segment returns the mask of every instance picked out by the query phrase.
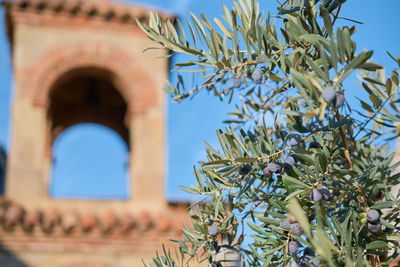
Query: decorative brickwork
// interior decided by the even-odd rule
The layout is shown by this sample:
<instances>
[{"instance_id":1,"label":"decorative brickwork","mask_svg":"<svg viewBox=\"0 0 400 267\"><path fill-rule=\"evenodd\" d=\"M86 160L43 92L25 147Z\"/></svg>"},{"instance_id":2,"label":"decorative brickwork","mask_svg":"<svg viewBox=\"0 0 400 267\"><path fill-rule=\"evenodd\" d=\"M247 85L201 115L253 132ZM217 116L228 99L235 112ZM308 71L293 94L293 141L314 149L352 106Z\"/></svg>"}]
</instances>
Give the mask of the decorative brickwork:
<instances>
[{"instance_id":1,"label":"decorative brickwork","mask_svg":"<svg viewBox=\"0 0 400 267\"><path fill-rule=\"evenodd\" d=\"M114 82L117 88L125 99L129 106L128 111L134 114L143 112L154 105L156 100L155 88L148 76L132 58L122 50L100 42L91 44L85 43L74 43L58 47L51 50L43 57L38 60L37 64L33 65L30 71L31 75L27 76L23 82L23 94L31 99L35 105L46 107L48 106L49 92L56 82L59 77L71 70L88 67L95 67L111 71L114 75Z\"/></svg>"},{"instance_id":2,"label":"decorative brickwork","mask_svg":"<svg viewBox=\"0 0 400 267\"><path fill-rule=\"evenodd\" d=\"M68 238L101 238L106 239L111 238L116 239L131 240L138 243L156 238L157 239L163 240L163 235L171 234L177 236L181 234L182 223L189 224L187 213L188 203L171 203L167 209L162 213L155 213L151 211L144 211L134 214L130 212L116 213L111 209L106 210L101 213L91 212L83 212L73 209L61 211L53 208L48 210L33 209L29 210L14 202L6 199L0 199L0 231L2 236L7 235L11 235L15 237L26 236L35 237ZM126 247L127 251L133 248Z\"/></svg>"},{"instance_id":3,"label":"decorative brickwork","mask_svg":"<svg viewBox=\"0 0 400 267\"><path fill-rule=\"evenodd\" d=\"M65 257L49 256L62 259L56 262L65 262L70 254L95 254L110 255L108 262L112 262L112 258L125 254L138 259L154 254L155 249L162 249L161 245L165 244L167 248L172 249L174 244L167 240L172 239L178 239L182 236L181 228L183 221L188 225L187 203L178 203L170 204L168 209L162 214L156 214L150 211L144 211L134 214L128 212L116 214L112 209L99 214L90 212L84 213L70 209L64 212L55 209L43 210L29 210L20 205L5 199L0 199L0 226L1 246L16 253L28 251L42 257L48 254L58 254L62 253ZM97 259L56 265L65 267L76 266L116 266L136 266L134 265L108 265ZM4 263L0 258L0 265ZM42 267L51 265L38 265Z\"/></svg>"},{"instance_id":4,"label":"decorative brickwork","mask_svg":"<svg viewBox=\"0 0 400 267\"><path fill-rule=\"evenodd\" d=\"M13 8L17 11L37 13L48 12L47 15L56 14L65 14L76 17L86 17L92 19L100 18L108 22L110 21L127 24L135 22L135 19L143 19L148 17L149 10L136 6L132 6L117 2L118 1L96 0L21 0L17 1L6 1L5 4L8 8ZM172 15L169 15L163 12L164 16L172 18Z\"/></svg>"}]
</instances>

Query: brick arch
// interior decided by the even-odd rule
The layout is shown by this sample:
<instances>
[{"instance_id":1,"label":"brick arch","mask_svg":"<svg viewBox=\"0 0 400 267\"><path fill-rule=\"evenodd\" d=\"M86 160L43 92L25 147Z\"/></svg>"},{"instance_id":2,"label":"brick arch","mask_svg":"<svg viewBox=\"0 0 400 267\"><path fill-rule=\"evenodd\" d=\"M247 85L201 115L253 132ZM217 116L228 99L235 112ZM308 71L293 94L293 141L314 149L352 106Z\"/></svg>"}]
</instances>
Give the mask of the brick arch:
<instances>
[{"instance_id":1,"label":"brick arch","mask_svg":"<svg viewBox=\"0 0 400 267\"><path fill-rule=\"evenodd\" d=\"M50 135L50 143L53 144L54 140L67 128L80 123L89 123L87 122L97 123L106 126L119 134L129 147L129 121L127 121L128 109L128 104L123 97L112 81L114 76L110 71L97 68L92 67L88 68L76 68L63 74L51 87L49 94L49 104L46 109ZM94 100L101 101L96 105L92 102L87 102L87 87L91 83L96 94ZM74 106L67 113L65 108Z\"/></svg>"},{"instance_id":2,"label":"brick arch","mask_svg":"<svg viewBox=\"0 0 400 267\"><path fill-rule=\"evenodd\" d=\"M22 93L27 97L37 106L48 107L49 103L49 93L52 87L62 75L71 70L87 67L96 67L110 71L114 76L112 81L117 89L123 97L127 104L129 115L144 112L148 109L156 104L156 96L155 87L146 73L135 62L132 57L123 50L104 43L82 44L80 43L61 46L55 48L46 53L31 69L25 80Z\"/></svg>"}]
</instances>

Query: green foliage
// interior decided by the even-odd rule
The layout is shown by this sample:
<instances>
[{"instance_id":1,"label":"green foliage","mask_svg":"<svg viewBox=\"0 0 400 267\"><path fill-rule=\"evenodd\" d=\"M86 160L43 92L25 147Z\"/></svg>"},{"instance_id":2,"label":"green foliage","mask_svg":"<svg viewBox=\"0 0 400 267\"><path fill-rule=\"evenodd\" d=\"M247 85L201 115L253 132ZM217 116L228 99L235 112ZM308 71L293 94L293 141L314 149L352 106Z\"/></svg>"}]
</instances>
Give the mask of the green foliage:
<instances>
[{"instance_id":1,"label":"green foliage","mask_svg":"<svg viewBox=\"0 0 400 267\"><path fill-rule=\"evenodd\" d=\"M175 256L167 251L153 259L151 266L189 266L195 261L208 261L213 266L234 264L220 260L223 253L228 259L230 254L241 255L242 263L247 266L282 266L292 263L331 266L385 266L398 256L400 217L400 197L389 193L398 182L400 175L394 172L398 165L386 145L378 140L389 140L399 136L399 69L386 74L382 66L371 61L372 51L356 52L356 44L352 39L356 27L334 27L344 0L287 0L279 7L275 22L269 14L266 18L260 12L256 0L237 0L230 11L225 5L223 21L214 18L214 25L202 13L199 18L193 14L187 21L189 31L185 32L180 21L163 21L156 14L152 14L148 25L138 23L148 36L165 48L191 56L189 60L176 63L175 70L191 72L202 75L204 83L189 90L180 73L176 85L169 84L167 91L179 102L204 90L212 91L217 97L233 99L235 94L240 96L240 101L226 129L217 131L220 146L217 150L206 143L208 160L200 163L201 167L193 169L199 184L182 190L203 197L191 210L192 226L183 228L183 239L178 241L180 247ZM362 109L357 111L346 102L343 106L341 102L349 94L343 86L345 79L356 72L360 81L360 90L366 93L367 98L359 99ZM380 216L378 221L368 221L366 214L371 208L377 210ZM240 125L250 121L255 125L246 132ZM289 244L295 240L299 246L298 252L293 248L289 251ZM276 119L272 125L265 123L266 114ZM328 86L333 90L330 96L321 94ZM400 59L389 54L400 67ZM283 227L283 220L288 220L289 229ZM300 232L293 227L297 223L301 226ZM244 232L245 223L252 230ZM246 237L249 246L242 245Z\"/></svg>"}]
</instances>

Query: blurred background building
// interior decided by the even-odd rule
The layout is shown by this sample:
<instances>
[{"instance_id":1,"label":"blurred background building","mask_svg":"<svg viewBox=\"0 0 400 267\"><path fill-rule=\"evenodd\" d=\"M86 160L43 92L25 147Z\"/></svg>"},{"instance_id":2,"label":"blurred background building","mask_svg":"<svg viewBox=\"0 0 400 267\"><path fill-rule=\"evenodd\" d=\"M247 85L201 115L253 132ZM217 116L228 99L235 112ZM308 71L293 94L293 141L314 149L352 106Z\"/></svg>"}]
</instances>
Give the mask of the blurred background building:
<instances>
[{"instance_id":1,"label":"blurred background building","mask_svg":"<svg viewBox=\"0 0 400 267\"><path fill-rule=\"evenodd\" d=\"M11 133L11 140L6 167L6 158L3 149L0 154L0 189L5 191L5 198L1 200L0 215L0 266L139 266L142 258L149 258L171 238L178 238L181 234L179 227L188 219L186 203L168 202L164 194L165 153L164 149L165 121L165 105L163 87L168 75L169 59L157 59L154 53L150 56L143 53L146 48L155 45L141 32L134 19L148 20L148 10L141 7L102 0L19 0L3 2L14 73ZM86 125L93 122L100 127L105 127L118 136L96 142L98 155L85 155L80 147L59 141L59 137L77 125ZM71 185L74 192L80 192L79 183L65 182L73 178L76 170L92 178L91 183L85 183L85 187L96 187L98 183L109 182L109 189L102 195L85 194L85 190L71 196L67 187ZM109 173L109 181L96 181L82 162L89 160L94 160L103 156L110 157L108 162L103 160L94 168ZM117 150L118 159L107 151L101 152L106 142ZM166 50L158 50L157 56L166 56ZM121 190L113 191L114 184L119 182ZM7 179L3 189L5 169ZM86 136L88 143L93 141L90 136ZM62 148L67 151L56 155Z\"/></svg>"},{"instance_id":2,"label":"blurred background building","mask_svg":"<svg viewBox=\"0 0 400 267\"><path fill-rule=\"evenodd\" d=\"M203 140L217 148L219 143L215 133L217 129L225 126L221 123L234 108L203 92L190 101L179 104L168 104L168 112L160 89L168 75L168 60L155 58L163 54L158 50L150 50L143 54L144 49L153 45L134 24L135 18L147 20L148 10L136 5L99 0L4 0L0 13L0 18L7 17L0 27L0 144L5 146L0 148L0 193L6 193L0 204L0 266L139 266L140 257L151 257L162 242L180 235L177 225L186 220L186 203L177 201L190 198L176 187L196 183L192 166L205 157ZM397 64L384 52L389 51L397 56L400 28L396 28L399 0L387 0L386 6L371 0L347 1L341 12L343 18L351 18L363 22L355 36L359 52L366 48L375 50L374 59L391 69ZM187 30L185 19L191 10L195 15L203 11L208 18L220 17L223 12L221 3L231 6L232 0L124 0L151 4L171 10L183 18L183 27ZM360 97L355 75L344 85L352 98ZM261 11L274 13L278 4L274 1L260 1ZM355 100L351 105L356 108L360 104ZM341 19L338 24L351 22ZM177 77L171 76L172 84Z\"/></svg>"}]
</instances>

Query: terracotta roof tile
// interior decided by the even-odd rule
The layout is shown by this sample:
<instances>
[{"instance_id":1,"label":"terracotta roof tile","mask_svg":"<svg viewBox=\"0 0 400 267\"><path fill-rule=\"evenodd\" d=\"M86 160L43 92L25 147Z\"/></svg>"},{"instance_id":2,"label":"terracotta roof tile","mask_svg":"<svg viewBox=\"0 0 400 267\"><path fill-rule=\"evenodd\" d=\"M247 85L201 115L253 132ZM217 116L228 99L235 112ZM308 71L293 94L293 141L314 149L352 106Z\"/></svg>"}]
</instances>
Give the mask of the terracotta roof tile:
<instances>
[{"instance_id":1,"label":"terracotta roof tile","mask_svg":"<svg viewBox=\"0 0 400 267\"><path fill-rule=\"evenodd\" d=\"M136 223L133 217L129 214L123 214L121 217L120 224L121 222L121 232L124 233L131 231L137 224Z\"/></svg>"},{"instance_id":2,"label":"terracotta roof tile","mask_svg":"<svg viewBox=\"0 0 400 267\"><path fill-rule=\"evenodd\" d=\"M8 232L18 228L22 229L25 232L41 231L47 234L78 235L91 232L102 235L109 234L127 236L126 234L136 231L139 232L147 231L154 232L180 232L180 228L184 223L187 224L189 218L187 210L188 203L182 203L181 205L171 204L163 214L155 214L145 210L135 215L127 212L119 214L110 209L98 214L91 212L79 212L73 209L63 211L54 209L41 210L39 209L26 209L16 203L8 201L0 201L0 228Z\"/></svg>"},{"instance_id":3,"label":"terracotta roof tile","mask_svg":"<svg viewBox=\"0 0 400 267\"><path fill-rule=\"evenodd\" d=\"M17 0L15 1L7 0L2 2L5 7L16 8L20 10L40 12L48 11L52 12L69 13L72 15L82 15L92 17L101 17L105 19L115 19L125 21L130 20L134 21L133 18L142 18L147 17L149 13L149 9L117 1L103 0ZM162 16L172 18L175 16L164 12L158 12Z\"/></svg>"},{"instance_id":4,"label":"terracotta roof tile","mask_svg":"<svg viewBox=\"0 0 400 267\"><path fill-rule=\"evenodd\" d=\"M80 221L78 216L80 216L74 211L67 211L62 217L62 221L61 225L63 229L63 230L68 232L72 230L77 227L78 227Z\"/></svg>"},{"instance_id":5,"label":"terracotta roof tile","mask_svg":"<svg viewBox=\"0 0 400 267\"><path fill-rule=\"evenodd\" d=\"M166 216L162 215L161 215L157 217L156 221L156 225L159 231L163 232L168 231L171 227L171 222Z\"/></svg>"},{"instance_id":6,"label":"terracotta roof tile","mask_svg":"<svg viewBox=\"0 0 400 267\"><path fill-rule=\"evenodd\" d=\"M60 223L60 217L58 212L54 209L50 209L50 210L44 213L43 216L42 223L42 227L45 232L51 231L54 227Z\"/></svg>"},{"instance_id":7,"label":"terracotta roof tile","mask_svg":"<svg viewBox=\"0 0 400 267\"><path fill-rule=\"evenodd\" d=\"M139 215L137 219L138 221L139 227L141 231L146 231L150 229L153 224L150 217L149 213L146 211L142 211Z\"/></svg>"},{"instance_id":8,"label":"terracotta roof tile","mask_svg":"<svg viewBox=\"0 0 400 267\"><path fill-rule=\"evenodd\" d=\"M22 220L24 213L23 207L17 204L11 204L7 209L5 215L5 224L9 227L11 227L22 222Z\"/></svg>"},{"instance_id":9,"label":"terracotta roof tile","mask_svg":"<svg viewBox=\"0 0 400 267\"><path fill-rule=\"evenodd\" d=\"M108 232L112 230L118 225L118 221L116 216L114 212L111 210L106 210L103 215L102 218L102 222L101 224L104 232Z\"/></svg>"},{"instance_id":10,"label":"terracotta roof tile","mask_svg":"<svg viewBox=\"0 0 400 267\"><path fill-rule=\"evenodd\" d=\"M85 214L84 213L81 217L81 225L84 231L89 231L98 225L98 221L97 217L93 214L89 213Z\"/></svg>"},{"instance_id":11,"label":"terracotta roof tile","mask_svg":"<svg viewBox=\"0 0 400 267\"><path fill-rule=\"evenodd\" d=\"M41 224L42 220L42 213L38 210L31 210L33 211L28 211L25 215L23 225L26 230L31 230L34 226L39 225Z\"/></svg>"}]
</instances>

